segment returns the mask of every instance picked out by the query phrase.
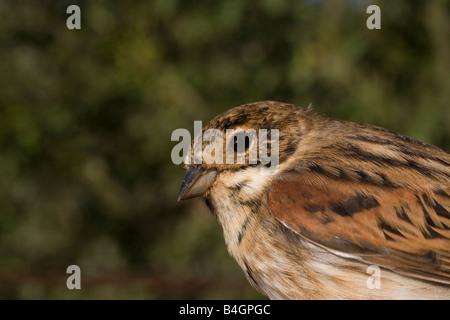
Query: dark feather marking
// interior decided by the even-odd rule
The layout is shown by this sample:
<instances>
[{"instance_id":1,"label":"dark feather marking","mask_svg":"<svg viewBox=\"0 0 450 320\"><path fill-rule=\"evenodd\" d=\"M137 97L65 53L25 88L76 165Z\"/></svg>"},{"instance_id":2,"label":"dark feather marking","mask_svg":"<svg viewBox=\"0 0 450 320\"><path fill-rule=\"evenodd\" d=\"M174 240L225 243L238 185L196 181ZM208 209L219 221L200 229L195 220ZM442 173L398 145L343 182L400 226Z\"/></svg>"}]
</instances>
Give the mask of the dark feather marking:
<instances>
[{"instance_id":1,"label":"dark feather marking","mask_svg":"<svg viewBox=\"0 0 450 320\"><path fill-rule=\"evenodd\" d=\"M412 160L407 160L406 162L391 158L374 154L369 152L364 151L355 145L351 144L346 145L342 145L338 146L341 150L347 153L347 156L371 161L379 166L384 166L388 165L396 167L403 167L407 168L412 169L420 173L431 177L436 178L429 168L423 166ZM449 174L438 170L433 170L442 175L450 176Z\"/></svg>"},{"instance_id":2,"label":"dark feather marking","mask_svg":"<svg viewBox=\"0 0 450 320\"><path fill-rule=\"evenodd\" d=\"M211 199L207 197L205 197L203 198L206 205L211 213L214 214L215 212L214 208L211 202Z\"/></svg>"},{"instance_id":3,"label":"dark feather marking","mask_svg":"<svg viewBox=\"0 0 450 320\"><path fill-rule=\"evenodd\" d=\"M325 172L321 166L317 164L313 163L308 163L307 166L312 172L320 173L321 174L325 174Z\"/></svg>"},{"instance_id":4,"label":"dark feather marking","mask_svg":"<svg viewBox=\"0 0 450 320\"><path fill-rule=\"evenodd\" d=\"M357 170L356 172L359 176L360 177L360 181L363 182L367 183L374 184L372 180L368 174L361 170Z\"/></svg>"},{"instance_id":5,"label":"dark feather marking","mask_svg":"<svg viewBox=\"0 0 450 320\"><path fill-rule=\"evenodd\" d=\"M294 153L297 149L298 144L298 140L292 141L291 139L287 144L284 150L284 152L288 155L290 155Z\"/></svg>"},{"instance_id":6,"label":"dark feather marking","mask_svg":"<svg viewBox=\"0 0 450 320\"><path fill-rule=\"evenodd\" d=\"M434 239L445 238L445 237L434 230L429 226L427 226L427 230L422 232L423 236L424 234L425 239Z\"/></svg>"},{"instance_id":7,"label":"dark feather marking","mask_svg":"<svg viewBox=\"0 0 450 320\"><path fill-rule=\"evenodd\" d=\"M342 216L352 216L356 213L360 212L364 210L369 210L376 207L380 205L376 199L370 196L359 193L349 198L346 202L335 204L331 209L336 213Z\"/></svg>"},{"instance_id":8,"label":"dark feather marking","mask_svg":"<svg viewBox=\"0 0 450 320\"><path fill-rule=\"evenodd\" d=\"M428 258L428 262L434 267L437 268L441 267L441 260L437 252L431 250L427 252L425 256L426 257Z\"/></svg>"},{"instance_id":9,"label":"dark feather marking","mask_svg":"<svg viewBox=\"0 0 450 320\"><path fill-rule=\"evenodd\" d=\"M424 214L426 223L431 226L431 225L437 227L431 218L431 216L430 216L428 211L426 210L425 209Z\"/></svg>"},{"instance_id":10,"label":"dark feather marking","mask_svg":"<svg viewBox=\"0 0 450 320\"><path fill-rule=\"evenodd\" d=\"M321 166L315 163L309 162L304 162L303 165L313 172L321 174L334 179L344 179L350 181L355 181L354 177L350 176L341 168L334 166L329 167L337 171L337 173L333 173L332 171L327 171ZM353 170L358 176L359 181L373 185L380 186L380 182L376 179L373 179L369 174L362 170ZM373 173L381 177L383 186L394 189L398 187L397 185L388 178L382 173L377 172ZM291 170L287 172L292 172L303 173L299 170L291 169Z\"/></svg>"},{"instance_id":11,"label":"dark feather marking","mask_svg":"<svg viewBox=\"0 0 450 320\"><path fill-rule=\"evenodd\" d=\"M338 170L339 174L338 178L339 176L339 178L348 180L348 178L344 171L343 169L342 171L342 169L338 167L333 167Z\"/></svg>"},{"instance_id":12,"label":"dark feather marking","mask_svg":"<svg viewBox=\"0 0 450 320\"><path fill-rule=\"evenodd\" d=\"M427 194L423 192L421 195L423 200L424 200L425 204L429 207L433 207L434 206L434 202L433 200L429 198Z\"/></svg>"},{"instance_id":13,"label":"dark feather marking","mask_svg":"<svg viewBox=\"0 0 450 320\"><path fill-rule=\"evenodd\" d=\"M244 206L252 208L257 208L261 206L261 199L255 198L252 199L243 201L244 200L239 201L241 206Z\"/></svg>"},{"instance_id":14,"label":"dark feather marking","mask_svg":"<svg viewBox=\"0 0 450 320\"><path fill-rule=\"evenodd\" d=\"M306 165L312 172L319 173L333 179L338 179L338 178L347 180L352 181L354 181L354 178L349 176L345 173L345 171L338 167L332 166L329 167L337 171L337 174L332 171L328 171L326 170L321 166L315 163L307 163ZM354 170L354 171L359 177L359 181L375 185L379 185L379 183L378 183L371 178L367 173L361 170Z\"/></svg>"},{"instance_id":15,"label":"dark feather marking","mask_svg":"<svg viewBox=\"0 0 450 320\"><path fill-rule=\"evenodd\" d=\"M301 194L305 199L309 200L314 196L309 192L307 191L303 191ZM288 199L292 201L293 202L295 202L296 199L289 194L287 194Z\"/></svg>"},{"instance_id":16,"label":"dark feather marking","mask_svg":"<svg viewBox=\"0 0 450 320\"><path fill-rule=\"evenodd\" d=\"M239 183L231 187L229 187L230 191L234 192L233 193L241 191L241 190L243 186L243 184Z\"/></svg>"},{"instance_id":17,"label":"dark feather marking","mask_svg":"<svg viewBox=\"0 0 450 320\"><path fill-rule=\"evenodd\" d=\"M424 214L426 222L429 224L434 224L431 219L428 212L423 203L421 198L416 194L415 196L416 198L417 203L420 205Z\"/></svg>"},{"instance_id":18,"label":"dark feather marking","mask_svg":"<svg viewBox=\"0 0 450 320\"><path fill-rule=\"evenodd\" d=\"M409 210L408 204L404 206L400 206L402 207L399 209L396 207L394 208L397 216L398 218L411 224L413 224L406 212L405 208Z\"/></svg>"},{"instance_id":19,"label":"dark feather marking","mask_svg":"<svg viewBox=\"0 0 450 320\"><path fill-rule=\"evenodd\" d=\"M249 181L248 180L244 180L246 181L243 181L231 187L229 187L230 190L234 192L238 192L241 191L242 188L246 186Z\"/></svg>"},{"instance_id":20,"label":"dark feather marking","mask_svg":"<svg viewBox=\"0 0 450 320\"><path fill-rule=\"evenodd\" d=\"M232 122L231 120L229 126L236 127L237 127L247 122L249 114L247 113L240 113Z\"/></svg>"},{"instance_id":21,"label":"dark feather marking","mask_svg":"<svg viewBox=\"0 0 450 320\"><path fill-rule=\"evenodd\" d=\"M431 157L428 159L434 160L438 162L447 166L450 166L450 163L440 158L435 157Z\"/></svg>"},{"instance_id":22,"label":"dark feather marking","mask_svg":"<svg viewBox=\"0 0 450 320\"><path fill-rule=\"evenodd\" d=\"M389 188L394 188L394 189L398 187L395 183L393 183L390 179L386 177L387 176L381 173L377 173L377 175L381 177L383 181L383 185Z\"/></svg>"},{"instance_id":23,"label":"dark feather marking","mask_svg":"<svg viewBox=\"0 0 450 320\"><path fill-rule=\"evenodd\" d=\"M323 204L319 204L313 203L305 206L304 209L305 211L310 213L312 214L325 211L325 207ZM321 223L325 225L335 221L335 220L330 217L326 215L321 214L317 216L320 220Z\"/></svg>"},{"instance_id":24,"label":"dark feather marking","mask_svg":"<svg viewBox=\"0 0 450 320\"><path fill-rule=\"evenodd\" d=\"M249 164L242 165L239 167L237 168L240 170L246 170L250 168L258 166L260 164L259 160L257 163L253 164L247 163ZM235 158L236 160L236 156L235 154Z\"/></svg>"},{"instance_id":25,"label":"dark feather marking","mask_svg":"<svg viewBox=\"0 0 450 320\"><path fill-rule=\"evenodd\" d=\"M321 166L315 163L311 163L309 162L305 165L313 172L318 173L328 177L331 178L335 179L338 178L338 175L334 174L331 172L327 171ZM340 169L335 167L332 167L339 171L339 177L344 176L345 176L344 172Z\"/></svg>"},{"instance_id":26,"label":"dark feather marking","mask_svg":"<svg viewBox=\"0 0 450 320\"><path fill-rule=\"evenodd\" d=\"M391 233L399 236L404 237L399 231L390 225L388 224L383 220L379 221L378 225L380 229L385 230ZM385 234L386 236L386 233Z\"/></svg>"},{"instance_id":27,"label":"dark feather marking","mask_svg":"<svg viewBox=\"0 0 450 320\"><path fill-rule=\"evenodd\" d=\"M383 230L383 234L384 234L386 240L390 241L394 241L394 239L390 236Z\"/></svg>"},{"instance_id":28,"label":"dark feather marking","mask_svg":"<svg viewBox=\"0 0 450 320\"><path fill-rule=\"evenodd\" d=\"M263 113L269 109L269 107L267 106L262 106L264 107L259 107L258 110L259 113Z\"/></svg>"},{"instance_id":29,"label":"dark feather marking","mask_svg":"<svg viewBox=\"0 0 450 320\"><path fill-rule=\"evenodd\" d=\"M253 210L247 217L242 226L240 232L239 230L238 239L238 244L240 244L245 235L246 231L247 228L249 223L253 217Z\"/></svg>"},{"instance_id":30,"label":"dark feather marking","mask_svg":"<svg viewBox=\"0 0 450 320\"><path fill-rule=\"evenodd\" d=\"M435 194L443 197L446 198L450 199L450 195L446 193L443 189L439 189L434 191Z\"/></svg>"},{"instance_id":31,"label":"dark feather marking","mask_svg":"<svg viewBox=\"0 0 450 320\"><path fill-rule=\"evenodd\" d=\"M352 157L354 157L365 160L370 160L379 165L383 165L388 164L397 167L406 166L406 163L403 162L398 160L373 154L369 152L364 151L355 145L351 144L344 146L340 146L343 150L344 151L348 152L347 156Z\"/></svg>"},{"instance_id":32,"label":"dark feather marking","mask_svg":"<svg viewBox=\"0 0 450 320\"><path fill-rule=\"evenodd\" d=\"M355 134L357 135L347 135L346 138L354 140L356 140L373 143L382 144L387 144L387 140L383 139L374 139L374 137L372 136L368 137L370 136L361 135Z\"/></svg>"},{"instance_id":33,"label":"dark feather marking","mask_svg":"<svg viewBox=\"0 0 450 320\"><path fill-rule=\"evenodd\" d=\"M335 221L335 220L327 216L326 216L324 220L320 221L325 225L326 225Z\"/></svg>"},{"instance_id":34,"label":"dark feather marking","mask_svg":"<svg viewBox=\"0 0 450 320\"><path fill-rule=\"evenodd\" d=\"M426 194L422 194L422 197L426 203L430 205L434 210L437 215L445 218L450 219L450 213L443 207L438 202L432 203L431 201ZM423 211L425 219L428 225L433 226L437 228L442 229L442 228L436 225L431 218L430 214L429 213L425 207L421 199L418 195L415 195L416 197L417 202L421 207ZM444 229L448 229L445 226Z\"/></svg>"},{"instance_id":35,"label":"dark feather marking","mask_svg":"<svg viewBox=\"0 0 450 320\"><path fill-rule=\"evenodd\" d=\"M325 208L323 204L313 204L315 203L305 206L304 208L307 212L312 213L324 211Z\"/></svg>"},{"instance_id":36,"label":"dark feather marking","mask_svg":"<svg viewBox=\"0 0 450 320\"><path fill-rule=\"evenodd\" d=\"M409 149L403 142L414 144L430 148L437 150L442 150L437 147L406 136L401 135L380 127L370 127L377 131L381 131L392 135L397 141L394 140L381 138L376 136L358 135L350 135L345 137L349 139L364 141L376 144L387 145L391 145L399 148L399 151L404 151L408 152Z\"/></svg>"},{"instance_id":37,"label":"dark feather marking","mask_svg":"<svg viewBox=\"0 0 450 320\"><path fill-rule=\"evenodd\" d=\"M408 161L407 159L407 163L409 167L414 169L420 172L422 172L428 175L430 174L430 172L429 168L427 168L413 160L409 159Z\"/></svg>"},{"instance_id":38,"label":"dark feather marking","mask_svg":"<svg viewBox=\"0 0 450 320\"><path fill-rule=\"evenodd\" d=\"M402 135L401 135L397 133L391 132L395 138L399 139L406 142L413 144L417 144L421 146L430 147L435 148L433 149L438 149L437 147L430 145L415 139Z\"/></svg>"},{"instance_id":39,"label":"dark feather marking","mask_svg":"<svg viewBox=\"0 0 450 320\"><path fill-rule=\"evenodd\" d=\"M437 215L438 215L445 218L450 219L450 215L449 211L444 208L440 203L436 202L433 208Z\"/></svg>"},{"instance_id":40,"label":"dark feather marking","mask_svg":"<svg viewBox=\"0 0 450 320\"><path fill-rule=\"evenodd\" d=\"M389 145L393 146L395 148L389 148L402 153L406 155L418 157L431 160L437 162L446 166L450 166L450 162L444 160L440 158L418 150L411 150L407 145L403 144L403 140L409 143L416 144L437 150L442 151L443 150L435 146L427 144L417 140L404 136L390 132L397 138L401 138L402 142L395 141L386 139L375 138L366 136L358 135L350 136L346 136L347 138L355 140L359 140L376 144ZM412 160L408 160L407 163L408 166L426 174L430 169ZM440 174L450 177L450 174L445 172L439 171ZM402 162L394 162L393 165L403 166Z\"/></svg>"}]
</instances>

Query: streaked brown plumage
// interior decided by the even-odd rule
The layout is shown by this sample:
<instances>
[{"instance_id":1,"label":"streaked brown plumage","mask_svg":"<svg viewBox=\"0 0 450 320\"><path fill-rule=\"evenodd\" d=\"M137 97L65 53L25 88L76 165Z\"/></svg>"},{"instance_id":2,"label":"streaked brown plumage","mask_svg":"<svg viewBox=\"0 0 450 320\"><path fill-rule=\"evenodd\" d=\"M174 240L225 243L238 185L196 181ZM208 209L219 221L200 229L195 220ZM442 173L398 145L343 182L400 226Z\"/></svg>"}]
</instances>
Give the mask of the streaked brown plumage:
<instances>
[{"instance_id":1,"label":"streaked brown plumage","mask_svg":"<svg viewBox=\"0 0 450 320\"><path fill-rule=\"evenodd\" d=\"M243 270L251 284L273 299L403 299L450 298L450 154L438 148L375 126L331 119L318 114L310 108L306 109L278 102L265 101L236 107L212 119L202 130L214 128L224 131L231 128L279 129L280 149L280 169L274 174L266 174L267 166L247 163L243 165L212 164L190 165L181 189L179 199L202 196L222 226L227 248ZM381 288L371 290L366 286L368 265L381 266Z\"/></svg>"}]
</instances>

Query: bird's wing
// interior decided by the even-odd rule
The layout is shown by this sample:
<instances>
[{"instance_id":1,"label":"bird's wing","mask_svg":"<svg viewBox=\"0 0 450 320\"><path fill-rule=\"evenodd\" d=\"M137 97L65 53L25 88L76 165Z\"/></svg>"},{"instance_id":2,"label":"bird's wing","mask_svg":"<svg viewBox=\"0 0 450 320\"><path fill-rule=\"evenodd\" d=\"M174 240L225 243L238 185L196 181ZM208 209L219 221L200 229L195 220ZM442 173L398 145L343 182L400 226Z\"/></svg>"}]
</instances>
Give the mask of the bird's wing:
<instances>
[{"instance_id":1,"label":"bird's wing","mask_svg":"<svg viewBox=\"0 0 450 320\"><path fill-rule=\"evenodd\" d=\"M291 170L275 180L267 195L269 209L274 216L287 227L304 238L337 254L348 256L371 264L375 264L413 277L450 284L450 185L447 178L441 185L438 181L435 185L429 183L420 187L407 185L397 186L381 175L376 179L369 174L356 169L311 166Z\"/></svg>"}]
</instances>

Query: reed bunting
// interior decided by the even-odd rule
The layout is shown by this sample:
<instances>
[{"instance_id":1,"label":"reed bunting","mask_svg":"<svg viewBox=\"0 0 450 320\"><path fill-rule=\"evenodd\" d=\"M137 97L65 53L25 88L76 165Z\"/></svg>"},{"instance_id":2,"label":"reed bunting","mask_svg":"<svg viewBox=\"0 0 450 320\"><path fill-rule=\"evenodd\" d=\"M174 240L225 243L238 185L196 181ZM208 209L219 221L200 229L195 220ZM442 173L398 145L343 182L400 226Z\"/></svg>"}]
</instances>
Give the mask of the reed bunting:
<instances>
[{"instance_id":1,"label":"reed bunting","mask_svg":"<svg viewBox=\"0 0 450 320\"><path fill-rule=\"evenodd\" d=\"M233 128L236 136L219 141L225 151L234 150L234 156L246 155L244 163L230 163L223 151L223 161L186 164L187 172L179 192L179 200L201 196L222 227L226 245L252 285L272 299L450 299L450 154L436 147L375 126L331 119L315 112L311 107L303 108L281 102L265 101L236 107L214 118L202 129L204 134L213 128L224 135ZM266 129L267 149L269 153L277 151L276 165L262 161L258 152L254 161L250 161L251 149L259 144L241 133L251 130L257 132ZM368 271L378 269L379 286L369 285L375 275ZM200 152L205 150L217 139L204 140ZM217 158L217 149L212 154Z\"/></svg>"}]
</instances>

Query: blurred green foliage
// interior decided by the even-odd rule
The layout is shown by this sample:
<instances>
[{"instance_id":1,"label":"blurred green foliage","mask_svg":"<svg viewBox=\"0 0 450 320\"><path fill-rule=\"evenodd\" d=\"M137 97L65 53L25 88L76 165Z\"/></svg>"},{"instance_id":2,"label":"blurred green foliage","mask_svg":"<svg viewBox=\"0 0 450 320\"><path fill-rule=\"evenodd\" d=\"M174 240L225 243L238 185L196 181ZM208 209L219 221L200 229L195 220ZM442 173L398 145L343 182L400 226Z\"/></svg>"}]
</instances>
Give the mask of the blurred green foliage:
<instances>
[{"instance_id":1,"label":"blurred green foliage","mask_svg":"<svg viewBox=\"0 0 450 320\"><path fill-rule=\"evenodd\" d=\"M450 150L450 1L357 1L243 0L210 1L155 0L147 1L25 1L1 1L0 10L0 297L9 299L32 298L262 298L247 283L242 272L226 251L219 226L199 200L177 203L177 192L185 171L171 162L170 153L175 143L169 138L175 128L193 129L193 120L206 122L217 114L237 105L260 100L276 100L307 106L311 101L318 111L333 117L379 125ZM66 267L78 264L82 271L82 290L71 291L66 288ZM368 30L366 7L375 3L381 7L381 30ZM68 30L66 9L72 3L81 7L81 30Z\"/></svg>"}]
</instances>

